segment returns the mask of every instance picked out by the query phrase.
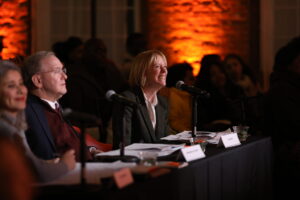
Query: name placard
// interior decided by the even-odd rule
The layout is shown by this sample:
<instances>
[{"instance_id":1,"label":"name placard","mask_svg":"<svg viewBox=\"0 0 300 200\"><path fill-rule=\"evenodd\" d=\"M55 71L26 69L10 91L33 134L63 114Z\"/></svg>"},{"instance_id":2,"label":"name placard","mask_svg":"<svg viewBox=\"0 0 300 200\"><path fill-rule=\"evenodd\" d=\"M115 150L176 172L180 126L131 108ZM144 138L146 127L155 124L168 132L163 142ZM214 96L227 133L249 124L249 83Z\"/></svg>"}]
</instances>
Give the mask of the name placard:
<instances>
[{"instance_id":1,"label":"name placard","mask_svg":"<svg viewBox=\"0 0 300 200\"><path fill-rule=\"evenodd\" d=\"M221 141L220 139L221 145L223 144L225 148L227 148L240 145L241 144L239 139L237 133L232 133L225 135L221 136Z\"/></svg>"},{"instance_id":2,"label":"name placard","mask_svg":"<svg viewBox=\"0 0 300 200\"><path fill-rule=\"evenodd\" d=\"M134 182L133 179L132 174L129 168L124 168L114 173L113 176L116 184L119 189L123 188L128 185Z\"/></svg>"},{"instance_id":3,"label":"name placard","mask_svg":"<svg viewBox=\"0 0 300 200\"><path fill-rule=\"evenodd\" d=\"M181 151L186 161L189 162L195 160L200 159L205 157L205 155L200 146L201 145L195 145L187 147L181 149Z\"/></svg>"}]
</instances>

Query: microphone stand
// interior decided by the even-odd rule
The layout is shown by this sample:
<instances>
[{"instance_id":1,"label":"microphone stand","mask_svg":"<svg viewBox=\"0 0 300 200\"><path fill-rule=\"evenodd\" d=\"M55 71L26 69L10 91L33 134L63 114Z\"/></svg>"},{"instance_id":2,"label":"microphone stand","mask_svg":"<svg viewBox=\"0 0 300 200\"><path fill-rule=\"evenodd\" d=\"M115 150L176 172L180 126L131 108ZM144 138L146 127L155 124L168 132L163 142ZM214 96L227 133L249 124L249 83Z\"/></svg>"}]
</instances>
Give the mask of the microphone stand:
<instances>
[{"instance_id":1,"label":"microphone stand","mask_svg":"<svg viewBox=\"0 0 300 200\"><path fill-rule=\"evenodd\" d=\"M138 160L138 158L134 156L126 156L125 153L125 141L126 125L126 120L124 115L122 117L122 130L120 134L119 132L120 137L120 141L119 145L120 149L120 160L123 162L137 162ZM124 112L124 110L126 105L121 106L123 107L123 114Z\"/></svg>"},{"instance_id":2,"label":"microphone stand","mask_svg":"<svg viewBox=\"0 0 300 200\"><path fill-rule=\"evenodd\" d=\"M81 130L81 134L79 134L80 142L80 161L81 165L80 178L80 187L83 189L87 188L86 187L86 175L85 164L86 156L85 152L86 148L85 133L85 122L82 118L81 120L78 120L79 128ZM72 119L70 115L66 115L65 117L61 109L62 108L58 108L58 111L63 121L65 121L70 127L74 134L78 134L77 133L72 126L73 125L69 122L69 118Z\"/></svg>"},{"instance_id":3,"label":"microphone stand","mask_svg":"<svg viewBox=\"0 0 300 200\"><path fill-rule=\"evenodd\" d=\"M125 139L126 131L126 120L124 114L122 117L122 127L115 132L116 135L119 136L119 143L120 153L121 154L112 156L110 155L104 155L97 156L97 160L101 162L111 162L115 161L120 160L123 162L137 162L140 160L135 156L133 156L125 155L125 145L126 137ZM120 102L121 113L124 113L125 107L128 106L121 103Z\"/></svg>"},{"instance_id":4,"label":"microphone stand","mask_svg":"<svg viewBox=\"0 0 300 200\"><path fill-rule=\"evenodd\" d=\"M245 105L246 97L242 97L241 102L241 116L242 114L241 119L241 124L242 126L246 125L246 114Z\"/></svg>"},{"instance_id":5,"label":"microphone stand","mask_svg":"<svg viewBox=\"0 0 300 200\"><path fill-rule=\"evenodd\" d=\"M81 132L80 137L80 159L81 163L80 180L80 184L82 188L85 188L86 186L86 168L85 170L86 164L85 162L86 158L86 149L85 132L85 127L84 122L81 121L80 124L80 128Z\"/></svg>"},{"instance_id":6,"label":"microphone stand","mask_svg":"<svg viewBox=\"0 0 300 200\"><path fill-rule=\"evenodd\" d=\"M81 165L80 178L80 185L82 189L86 189L86 183L87 185L86 176L86 141L86 122L84 120L80 120L82 121L79 121L79 127L81 131L80 138L80 161ZM100 125L100 122L98 121L95 122L96 125Z\"/></svg>"},{"instance_id":7,"label":"microphone stand","mask_svg":"<svg viewBox=\"0 0 300 200\"><path fill-rule=\"evenodd\" d=\"M120 149L120 157L123 158L125 154L124 155L125 151L125 137L126 127L125 118L123 114L122 119L122 133L120 135L120 145L119 143Z\"/></svg>"},{"instance_id":8,"label":"microphone stand","mask_svg":"<svg viewBox=\"0 0 300 200\"><path fill-rule=\"evenodd\" d=\"M191 143L192 145L195 144L196 135L197 131L197 113L198 101L198 97L200 97L196 94L193 94L192 99L192 130L193 128L192 132L192 136Z\"/></svg>"},{"instance_id":9,"label":"microphone stand","mask_svg":"<svg viewBox=\"0 0 300 200\"><path fill-rule=\"evenodd\" d=\"M78 135L78 133L72 126L72 125L69 120L72 120L77 122L80 130L82 132L79 134L80 142L80 161L81 165L80 176L80 185L82 189L86 189L86 149L86 131L86 127L87 127L91 124L96 124L94 125L100 126L102 121L98 118L92 115L78 112L73 112L71 109L67 110L67 108L64 112L60 111L58 112L60 113L62 118L70 127L74 134Z\"/></svg>"}]
</instances>

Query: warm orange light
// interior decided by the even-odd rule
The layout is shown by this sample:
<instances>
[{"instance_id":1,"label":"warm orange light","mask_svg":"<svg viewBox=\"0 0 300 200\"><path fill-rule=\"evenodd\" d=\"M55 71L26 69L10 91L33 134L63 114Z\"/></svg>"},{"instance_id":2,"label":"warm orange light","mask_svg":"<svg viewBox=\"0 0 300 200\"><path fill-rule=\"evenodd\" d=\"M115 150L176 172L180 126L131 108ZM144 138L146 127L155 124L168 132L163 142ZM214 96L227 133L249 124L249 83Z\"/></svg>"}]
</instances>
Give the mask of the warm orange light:
<instances>
[{"instance_id":1,"label":"warm orange light","mask_svg":"<svg viewBox=\"0 0 300 200\"><path fill-rule=\"evenodd\" d=\"M194 67L194 75L198 74L200 67L199 63L204 54L218 54L223 57L225 54L234 52L244 54L248 51L247 47L243 46L236 48L231 47L239 45L244 41L237 41L238 37L231 36L235 34L247 38L247 22L248 13L246 7L247 4L241 1L231 0L147 0L148 4L148 21L149 27L148 36L150 47L162 50L167 56L170 65L180 62L189 62ZM240 28L241 24L245 24L245 27Z\"/></svg>"},{"instance_id":2,"label":"warm orange light","mask_svg":"<svg viewBox=\"0 0 300 200\"><path fill-rule=\"evenodd\" d=\"M28 15L29 17L28 8L28 0L9 0L5 1L1 1L0 8L0 36L3 36L3 45L4 47L2 51L2 58L5 59L13 58L18 55L24 56L26 55L26 51L28 47Z\"/></svg>"}]
</instances>

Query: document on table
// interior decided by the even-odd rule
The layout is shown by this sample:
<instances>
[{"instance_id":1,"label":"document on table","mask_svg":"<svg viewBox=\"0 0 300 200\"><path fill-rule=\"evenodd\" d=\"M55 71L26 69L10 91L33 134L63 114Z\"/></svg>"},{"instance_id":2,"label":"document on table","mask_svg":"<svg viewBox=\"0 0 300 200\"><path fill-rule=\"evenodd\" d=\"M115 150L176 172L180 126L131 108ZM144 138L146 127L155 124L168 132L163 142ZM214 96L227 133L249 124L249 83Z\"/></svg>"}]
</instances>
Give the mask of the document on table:
<instances>
[{"instance_id":1,"label":"document on table","mask_svg":"<svg viewBox=\"0 0 300 200\"><path fill-rule=\"evenodd\" d=\"M228 134L231 133L230 129L228 129L222 132L215 132L201 131L197 131L196 136L199 137L205 137L207 142L213 144L218 144L219 141L222 135ZM161 140L174 141L182 141L189 142L191 138L191 131L184 131L175 135L171 135L161 138Z\"/></svg>"},{"instance_id":2,"label":"document on table","mask_svg":"<svg viewBox=\"0 0 300 200\"><path fill-rule=\"evenodd\" d=\"M161 138L161 140L176 141L185 141L189 142L191 138L191 131L185 131L181 132L175 135L169 135L165 137ZM216 132L201 131L197 131L196 135L197 137L201 137L212 138L216 136Z\"/></svg>"},{"instance_id":3,"label":"document on table","mask_svg":"<svg viewBox=\"0 0 300 200\"><path fill-rule=\"evenodd\" d=\"M126 163L119 161L115 161L117 162L109 163L86 163L86 168L85 166L86 174L86 180L88 184L100 184L100 178L111 177L113 173L122 168L129 167L127 168L132 168L136 166L136 163ZM81 165L80 163L76 163L76 165L75 169L69 172L65 175L53 181L45 183L39 184L36 185L38 186L55 185L65 185L80 184L80 179Z\"/></svg>"},{"instance_id":4,"label":"document on table","mask_svg":"<svg viewBox=\"0 0 300 200\"><path fill-rule=\"evenodd\" d=\"M218 144L221 138L221 136L226 135L232 133L230 129L228 129L226 130L221 132L217 132L215 137L211 138L213 139L208 139L207 142L211 144Z\"/></svg>"},{"instance_id":5,"label":"document on table","mask_svg":"<svg viewBox=\"0 0 300 200\"><path fill-rule=\"evenodd\" d=\"M161 144L143 143L135 143L125 147L124 155L125 154L126 155L139 157L139 152L142 151L147 151L156 152L158 155L158 157L162 156L166 156L171 154L177 150L178 150L184 147L184 144L175 145L169 144ZM96 156L111 156L120 155L120 150L115 150L113 151L105 152L97 154Z\"/></svg>"}]
</instances>

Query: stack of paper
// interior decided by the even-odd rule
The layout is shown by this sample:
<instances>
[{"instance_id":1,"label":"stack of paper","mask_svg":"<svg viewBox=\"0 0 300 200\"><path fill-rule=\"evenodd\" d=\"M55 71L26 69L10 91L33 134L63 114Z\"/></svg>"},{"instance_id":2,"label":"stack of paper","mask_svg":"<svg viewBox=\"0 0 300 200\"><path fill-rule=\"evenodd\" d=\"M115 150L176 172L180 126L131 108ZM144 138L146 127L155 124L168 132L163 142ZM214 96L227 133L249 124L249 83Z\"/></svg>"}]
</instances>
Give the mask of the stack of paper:
<instances>
[{"instance_id":1,"label":"stack of paper","mask_svg":"<svg viewBox=\"0 0 300 200\"><path fill-rule=\"evenodd\" d=\"M213 132L201 131L197 131L196 136L196 137L203 138L209 143L213 144L217 144L219 141L221 137L221 136L226 134L231 133L230 129L227 130L222 132ZM175 135L171 135L161 138L161 140L174 141L178 141L189 142L191 139L191 131L184 131Z\"/></svg>"},{"instance_id":2,"label":"stack of paper","mask_svg":"<svg viewBox=\"0 0 300 200\"><path fill-rule=\"evenodd\" d=\"M184 144L175 145L169 144L161 144L143 143L135 143L125 147L124 155L136 156L139 157L139 152L142 151L146 151L157 152L158 157L162 156L166 156L171 154L177 150L178 150L184 147ZM101 156L105 155L109 156L120 155L120 150L115 150L113 151L105 152L97 154L97 155Z\"/></svg>"},{"instance_id":3,"label":"stack of paper","mask_svg":"<svg viewBox=\"0 0 300 200\"><path fill-rule=\"evenodd\" d=\"M126 163L118 161L111 163L86 163L86 174L85 172L86 177L85 177L88 184L99 184L100 182L100 178L111 177L113 173L121 169L126 167L131 168L135 167L137 165L134 163ZM80 163L76 163L76 165L75 169L69 172L65 175L53 181L45 183L40 184L36 184L39 186L52 185L65 185L80 184L80 180L81 165Z\"/></svg>"}]
</instances>

